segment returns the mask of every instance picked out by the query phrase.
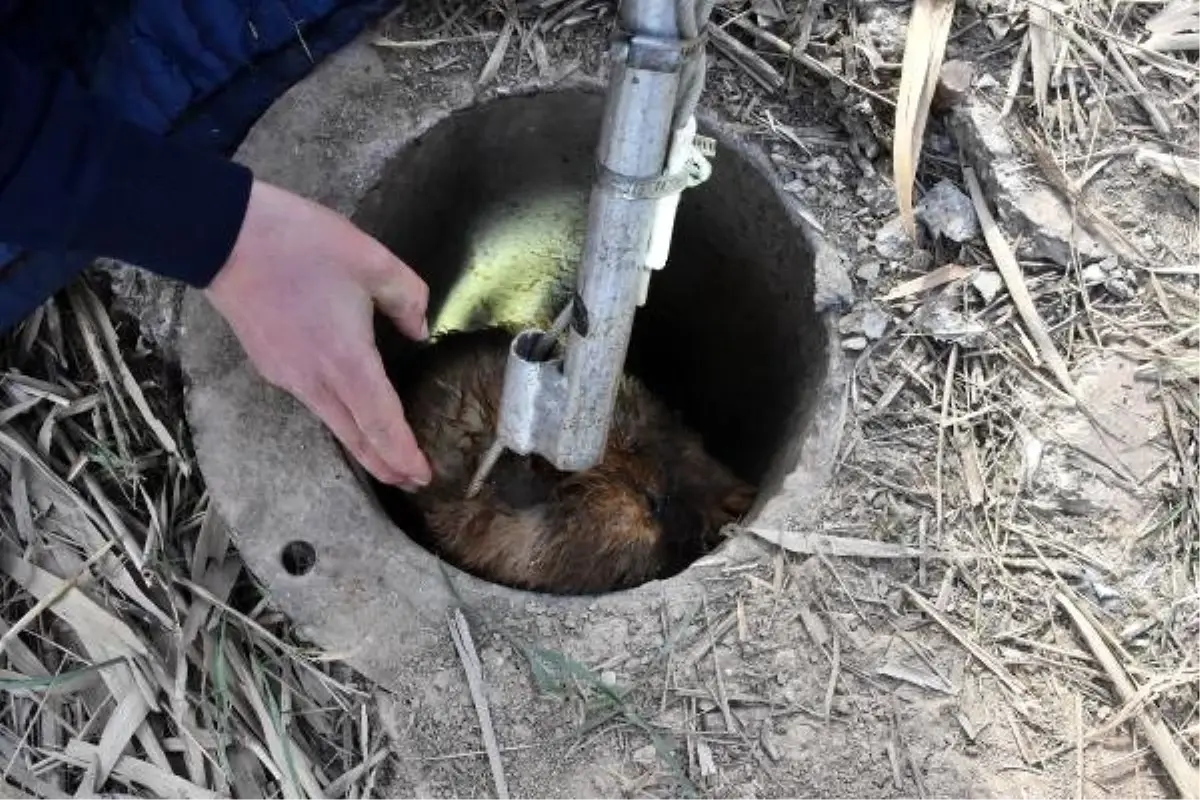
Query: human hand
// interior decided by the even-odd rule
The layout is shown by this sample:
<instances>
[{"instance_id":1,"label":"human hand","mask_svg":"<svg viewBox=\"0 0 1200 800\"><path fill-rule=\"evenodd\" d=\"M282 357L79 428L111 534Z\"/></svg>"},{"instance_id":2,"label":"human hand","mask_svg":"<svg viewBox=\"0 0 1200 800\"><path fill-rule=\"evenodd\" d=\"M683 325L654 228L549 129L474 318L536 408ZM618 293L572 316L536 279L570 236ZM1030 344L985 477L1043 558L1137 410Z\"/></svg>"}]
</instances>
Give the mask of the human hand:
<instances>
[{"instance_id":1,"label":"human hand","mask_svg":"<svg viewBox=\"0 0 1200 800\"><path fill-rule=\"evenodd\" d=\"M206 289L206 295L230 325L264 380L291 393L323 421L354 457L380 481L411 490L429 483L432 471L405 418L402 405L386 374L374 340L373 315L376 304L406 336L423 341L428 335L426 316L427 285L393 254L338 213L279 188L255 180L243 224L229 259Z\"/></svg>"}]
</instances>

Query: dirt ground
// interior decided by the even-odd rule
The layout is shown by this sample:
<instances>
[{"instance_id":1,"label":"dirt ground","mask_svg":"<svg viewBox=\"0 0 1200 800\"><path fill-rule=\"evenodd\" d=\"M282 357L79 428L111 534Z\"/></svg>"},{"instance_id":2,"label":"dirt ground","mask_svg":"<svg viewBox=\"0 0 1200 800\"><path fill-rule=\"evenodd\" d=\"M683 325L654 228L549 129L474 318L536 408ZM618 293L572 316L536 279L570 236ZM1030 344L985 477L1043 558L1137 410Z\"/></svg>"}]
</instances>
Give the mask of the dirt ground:
<instances>
[{"instance_id":1,"label":"dirt ground","mask_svg":"<svg viewBox=\"0 0 1200 800\"><path fill-rule=\"evenodd\" d=\"M132 410L138 429L124 437L110 415L123 385L98 367L119 348L171 435L186 443L176 376L154 344L165 318L121 269L104 301L121 347L105 350L102 317L77 296L58 300L12 338L0 412L0 467L12 490L0 505L3 629L14 627L37 593L17 556L68 578L102 540L70 534L61 493L118 520L145 551L145 594L196 626L175 651L144 633L146 610L117 579L84 581L123 632L162 650L188 690L146 717L108 782L89 786L88 759L112 732L122 689L83 666L101 660L71 615L36 620L0 654L0 679L13 693L0 712L0 756L9 784L37 797L90 789L159 795L496 796L497 784L483 741L494 736L512 796L1183 797L1164 763L1173 757L1194 776L1200 737L1197 450L1200 239L1193 186L1154 170L1137 148L1195 155L1198 147L1196 50L1125 56L1145 92L1128 92L1129 75L1083 57L1118 42L1138 42L1159 3L1106 3L1093 8L960 2L946 56L973 65L974 103L1003 107L1014 63L1039 62L1045 45L1023 45L1030 16L1073 23L1048 64L1025 65L1004 125L1036 133L1068 180L1074 215L1096 240L1116 241L1119 259L1081 255L1054 238L1073 223L1068 203L1040 204L1021 192L1054 183L1026 139L1007 164L988 143L966 143L962 106L935 113L925 134L917 201L944 180L969 196L963 164L980 174L1003 236L1019 253L1022 283L1073 381L1074 403L1021 312L984 236L901 238L891 166L893 111L909 4L736 0L719 4L705 103L764 146L813 225L848 257L854 297L844 308L841 345L856 360L837 471L812 532L863 543L871 558L818 552L800 535L721 566L700 604L664 596L658 615L601 623L534 610L532 628L516 629L476 608L470 615L492 718L482 727L457 652L448 646L420 691L396 697L305 648L227 552L197 474L185 472ZM416 98L439 84L421 77L449 70L490 80L600 72L613 7L593 0L546 0L493 7L422 0L383 23L387 65ZM790 44L807 37L807 54L839 79L785 57L762 30ZM74 672L79 687L45 692L45 675ZM1052 73L1042 112L1032 89L1042 66ZM1138 689L1132 701L1115 690L1112 666ZM220 574L227 600L198 594ZM306 762L310 777L289 778L281 763ZM659 647L632 649L653 634Z\"/></svg>"}]
</instances>

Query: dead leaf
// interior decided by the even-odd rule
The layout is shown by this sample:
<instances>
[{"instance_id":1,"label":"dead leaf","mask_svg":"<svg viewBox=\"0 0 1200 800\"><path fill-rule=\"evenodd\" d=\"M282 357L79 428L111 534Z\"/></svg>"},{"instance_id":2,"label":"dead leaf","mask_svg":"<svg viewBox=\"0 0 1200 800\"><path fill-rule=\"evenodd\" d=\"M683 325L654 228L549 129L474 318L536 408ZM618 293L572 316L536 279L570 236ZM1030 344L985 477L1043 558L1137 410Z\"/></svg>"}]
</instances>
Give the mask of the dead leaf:
<instances>
[{"instance_id":1,"label":"dead leaf","mask_svg":"<svg viewBox=\"0 0 1200 800\"><path fill-rule=\"evenodd\" d=\"M477 86L481 88L491 82L498 74L516 27L515 19L510 16L505 22L497 41L477 81Z\"/></svg>"},{"instance_id":2,"label":"dead leaf","mask_svg":"<svg viewBox=\"0 0 1200 800\"><path fill-rule=\"evenodd\" d=\"M1014 305L1036 344L1040 355L1069 396L1078 401L1078 393L1065 361L1055 345L1026 285L1021 268L1012 250L988 208L984 194L973 168L964 167L963 172L987 243Z\"/></svg>"},{"instance_id":3,"label":"dead leaf","mask_svg":"<svg viewBox=\"0 0 1200 800\"><path fill-rule=\"evenodd\" d=\"M1046 6L1040 3L1030 4L1028 33L1030 44L1030 62L1033 75L1033 90L1039 116L1044 116L1048 97L1048 91L1054 59L1059 47L1059 37L1056 32L1056 21L1054 15L1059 9L1053 0L1046 0Z\"/></svg>"},{"instance_id":4,"label":"dead leaf","mask_svg":"<svg viewBox=\"0 0 1200 800\"><path fill-rule=\"evenodd\" d=\"M911 296L955 281L962 280L973 274L974 270L957 264L947 264L922 276L901 283L879 299L881 303Z\"/></svg>"},{"instance_id":5,"label":"dead leaf","mask_svg":"<svg viewBox=\"0 0 1200 800\"><path fill-rule=\"evenodd\" d=\"M1147 21L1145 26L1150 35L1141 46L1149 50L1162 51L1188 50L1193 51L1200 49L1200 37L1196 33L1200 28L1200 0L1173 0Z\"/></svg>"},{"instance_id":6,"label":"dead leaf","mask_svg":"<svg viewBox=\"0 0 1200 800\"><path fill-rule=\"evenodd\" d=\"M899 209L906 228L913 237L917 233L913 205L913 189L925 127L945 52L955 5L954 0L916 0L909 25L897 100L893 171Z\"/></svg>"},{"instance_id":7,"label":"dead leaf","mask_svg":"<svg viewBox=\"0 0 1200 800\"><path fill-rule=\"evenodd\" d=\"M1135 154L1135 163L1139 166L1150 165L1166 175L1183 181L1194 187L1200 187L1200 160L1193 158L1187 158L1146 148L1139 148Z\"/></svg>"}]
</instances>

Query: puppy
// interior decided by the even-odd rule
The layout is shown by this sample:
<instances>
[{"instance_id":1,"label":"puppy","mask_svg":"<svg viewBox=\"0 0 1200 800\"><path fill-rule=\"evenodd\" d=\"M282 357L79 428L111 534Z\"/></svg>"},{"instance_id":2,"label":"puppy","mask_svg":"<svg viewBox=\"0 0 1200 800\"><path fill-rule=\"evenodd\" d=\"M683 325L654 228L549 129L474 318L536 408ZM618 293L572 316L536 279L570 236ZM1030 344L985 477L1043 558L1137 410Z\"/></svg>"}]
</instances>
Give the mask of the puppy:
<instances>
[{"instance_id":1,"label":"puppy","mask_svg":"<svg viewBox=\"0 0 1200 800\"><path fill-rule=\"evenodd\" d=\"M454 564L485 579L518 588L562 594L591 594L628 588L678 572L716 545L721 527L747 512L757 492L704 451L700 437L684 425L636 379L626 376L620 385L605 455L599 465L578 473L561 473L540 457L505 453L475 497L465 499L466 488L494 436L511 333L497 329L443 335L423 349L408 370L401 391L410 425L432 465L433 481L411 498L424 518L431 547Z\"/></svg>"}]
</instances>

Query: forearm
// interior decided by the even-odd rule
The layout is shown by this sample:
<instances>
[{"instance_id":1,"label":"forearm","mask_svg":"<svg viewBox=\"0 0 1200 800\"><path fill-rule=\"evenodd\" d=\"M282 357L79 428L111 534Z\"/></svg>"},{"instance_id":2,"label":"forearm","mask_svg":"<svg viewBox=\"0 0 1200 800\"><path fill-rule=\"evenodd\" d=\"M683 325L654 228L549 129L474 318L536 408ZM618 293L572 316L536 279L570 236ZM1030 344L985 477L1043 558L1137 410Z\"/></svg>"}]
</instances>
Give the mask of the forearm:
<instances>
[{"instance_id":1,"label":"forearm","mask_svg":"<svg viewBox=\"0 0 1200 800\"><path fill-rule=\"evenodd\" d=\"M206 286L229 256L244 219L252 178L248 169L213 155L191 151L118 118L64 74L33 69L0 49L0 241L32 250L80 253L119 259L198 286Z\"/></svg>"}]
</instances>

